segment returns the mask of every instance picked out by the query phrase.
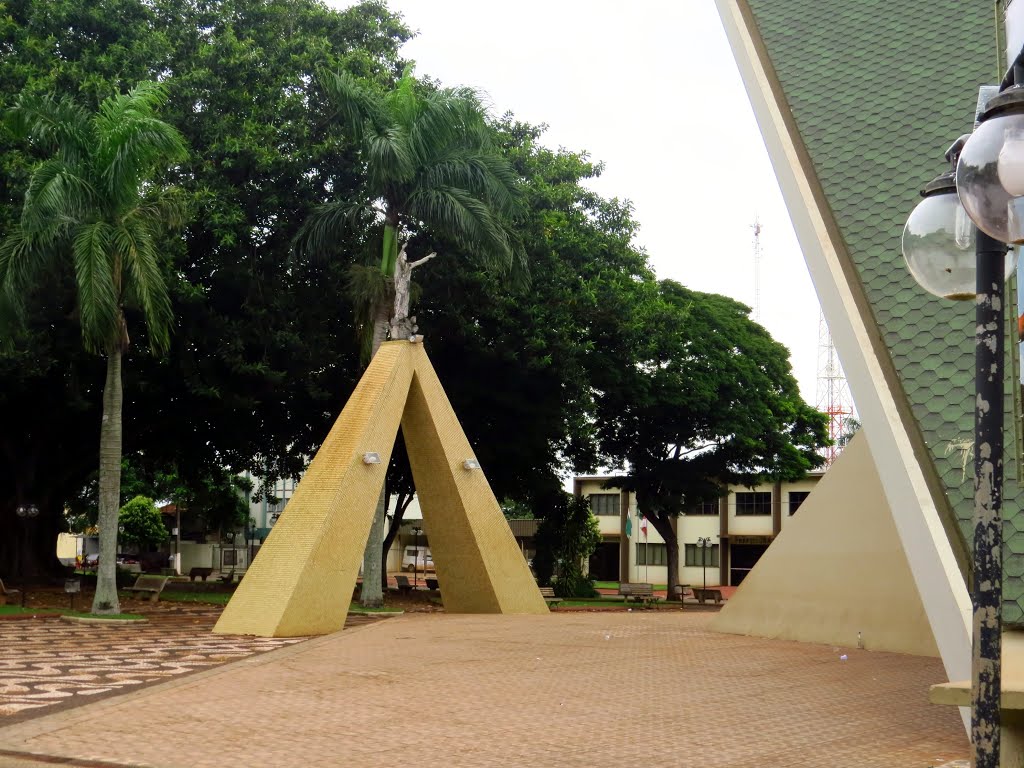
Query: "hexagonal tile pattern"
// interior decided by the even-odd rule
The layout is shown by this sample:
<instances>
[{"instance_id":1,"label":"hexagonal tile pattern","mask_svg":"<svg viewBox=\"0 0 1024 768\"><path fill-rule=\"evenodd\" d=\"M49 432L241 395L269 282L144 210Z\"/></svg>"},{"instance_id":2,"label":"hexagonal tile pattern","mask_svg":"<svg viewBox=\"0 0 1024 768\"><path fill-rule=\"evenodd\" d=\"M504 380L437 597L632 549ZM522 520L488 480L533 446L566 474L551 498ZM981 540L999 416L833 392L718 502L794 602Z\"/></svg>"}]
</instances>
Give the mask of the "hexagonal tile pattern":
<instances>
[{"instance_id":1,"label":"hexagonal tile pattern","mask_svg":"<svg viewBox=\"0 0 1024 768\"><path fill-rule=\"evenodd\" d=\"M956 137L971 130L978 84L996 82L996 24L990 4L926 0L819 0L747 0L837 224L862 281L880 333L891 354L912 413L946 489L947 513L954 516L966 544L971 542L973 506L972 457L966 455L973 440L974 303L950 303L929 296L908 274L901 255L900 240L905 220L918 201L918 189L945 169L942 154ZM1012 393L1017 380L1008 376L1004 512L1012 530L1023 530L1016 455L1020 448ZM1014 624L1024 619L1024 548L1006 543L1004 619ZM1008 361L1016 360L1012 344L1008 344Z\"/></svg>"}]
</instances>

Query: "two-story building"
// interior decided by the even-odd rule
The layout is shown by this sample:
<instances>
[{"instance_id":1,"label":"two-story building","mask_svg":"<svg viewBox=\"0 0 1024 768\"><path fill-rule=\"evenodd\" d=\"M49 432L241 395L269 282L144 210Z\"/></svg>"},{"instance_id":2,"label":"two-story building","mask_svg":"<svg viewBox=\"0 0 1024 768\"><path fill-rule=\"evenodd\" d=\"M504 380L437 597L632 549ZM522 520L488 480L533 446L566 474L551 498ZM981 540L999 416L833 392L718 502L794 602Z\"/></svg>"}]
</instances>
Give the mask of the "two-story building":
<instances>
[{"instance_id":1,"label":"two-story building","mask_svg":"<svg viewBox=\"0 0 1024 768\"><path fill-rule=\"evenodd\" d=\"M688 510L674 521L680 555L680 579L681 583L735 586L739 584L814 488L825 471L817 471L798 481L767 484L752 488L732 487L719 499ZM590 560L590 575L597 580L667 583L667 548L664 540L654 527L639 515L635 493L604 487L610 478L597 476L583 476L574 478L574 494L588 498L602 534L602 542Z\"/></svg>"}]
</instances>

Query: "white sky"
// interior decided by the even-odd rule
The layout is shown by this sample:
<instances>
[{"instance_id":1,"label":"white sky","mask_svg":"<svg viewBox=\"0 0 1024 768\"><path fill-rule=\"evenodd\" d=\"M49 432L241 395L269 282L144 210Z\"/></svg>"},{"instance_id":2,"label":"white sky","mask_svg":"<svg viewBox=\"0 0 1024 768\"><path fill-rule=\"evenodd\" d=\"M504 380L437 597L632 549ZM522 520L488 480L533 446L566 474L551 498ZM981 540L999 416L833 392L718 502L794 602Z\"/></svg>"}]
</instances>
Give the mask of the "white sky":
<instances>
[{"instance_id":1,"label":"white sky","mask_svg":"<svg viewBox=\"0 0 1024 768\"><path fill-rule=\"evenodd\" d=\"M551 126L543 140L548 146L587 151L607 166L602 177L590 186L604 196L631 199L639 226L638 244L646 249L659 278L672 278L695 290L724 294L753 306L755 291L752 225L756 216L761 221L760 322L792 352L792 363L805 400L816 405L819 305L713 0L522 0L501 6L472 0L387 0L419 34L402 52L417 63L417 74L438 78L446 85L470 85L488 93L496 115L511 110L522 120ZM346 0L328 0L336 6L350 5Z\"/></svg>"}]
</instances>

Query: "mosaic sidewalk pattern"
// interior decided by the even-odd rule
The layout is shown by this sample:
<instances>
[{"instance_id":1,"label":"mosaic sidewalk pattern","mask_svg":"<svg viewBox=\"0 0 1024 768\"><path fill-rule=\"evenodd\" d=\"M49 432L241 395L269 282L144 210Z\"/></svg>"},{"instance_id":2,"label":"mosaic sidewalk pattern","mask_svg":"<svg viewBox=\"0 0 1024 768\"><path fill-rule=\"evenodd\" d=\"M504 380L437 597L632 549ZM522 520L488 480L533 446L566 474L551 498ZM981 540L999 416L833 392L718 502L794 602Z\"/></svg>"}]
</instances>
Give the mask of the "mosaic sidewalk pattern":
<instances>
[{"instance_id":1,"label":"mosaic sidewalk pattern","mask_svg":"<svg viewBox=\"0 0 1024 768\"><path fill-rule=\"evenodd\" d=\"M97 698L225 663L301 641L301 638L277 639L213 635L211 629L219 611L155 619L147 623L107 625L73 623L56 618L0 622L0 727L22 715L34 716L40 709L57 706L75 706Z\"/></svg>"}]
</instances>

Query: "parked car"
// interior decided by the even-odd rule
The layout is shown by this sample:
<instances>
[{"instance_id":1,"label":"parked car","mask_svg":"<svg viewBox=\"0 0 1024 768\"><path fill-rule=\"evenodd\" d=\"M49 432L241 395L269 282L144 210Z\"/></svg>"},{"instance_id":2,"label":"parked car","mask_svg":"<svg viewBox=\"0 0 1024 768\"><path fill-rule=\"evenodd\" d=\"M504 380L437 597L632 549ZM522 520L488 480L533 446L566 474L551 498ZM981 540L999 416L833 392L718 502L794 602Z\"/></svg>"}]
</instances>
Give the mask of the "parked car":
<instances>
[{"instance_id":1,"label":"parked car","mask_svg":"<svg viewBox=\"0 0 1024 768\"><path fill-rule=\"evenodd\" d=\"M402 570L411 572L415 570L422 571L431 571L435 570L431 552L429 547L406 546L404 550L401 566Z\"/></svg>"}]
</instances>

